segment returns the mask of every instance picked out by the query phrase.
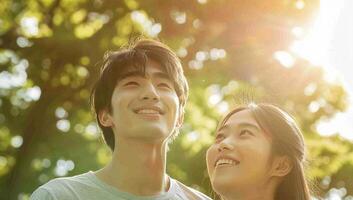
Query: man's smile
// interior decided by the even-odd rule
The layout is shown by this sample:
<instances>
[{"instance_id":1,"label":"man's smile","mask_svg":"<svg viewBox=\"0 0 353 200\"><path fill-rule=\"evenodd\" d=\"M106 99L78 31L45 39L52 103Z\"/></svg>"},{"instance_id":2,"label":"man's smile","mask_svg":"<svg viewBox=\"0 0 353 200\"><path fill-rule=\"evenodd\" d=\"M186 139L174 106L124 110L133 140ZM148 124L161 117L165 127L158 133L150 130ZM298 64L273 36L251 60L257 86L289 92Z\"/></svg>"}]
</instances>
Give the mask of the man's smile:
<instances>
[{"instance_id":1,"label":"man's smile","mask_svg":"<svg viewBox=\"0 0 353 200\"><path fill-rule=\"evenodd\" d=\"M140 116L144 118L144 119L151 120L156 120L160 119L161 116L164 115L165 112L159 107L157 106L142 106L135 109L134 108L134 113L135 113Z\"/></svg>"}]
</instances>

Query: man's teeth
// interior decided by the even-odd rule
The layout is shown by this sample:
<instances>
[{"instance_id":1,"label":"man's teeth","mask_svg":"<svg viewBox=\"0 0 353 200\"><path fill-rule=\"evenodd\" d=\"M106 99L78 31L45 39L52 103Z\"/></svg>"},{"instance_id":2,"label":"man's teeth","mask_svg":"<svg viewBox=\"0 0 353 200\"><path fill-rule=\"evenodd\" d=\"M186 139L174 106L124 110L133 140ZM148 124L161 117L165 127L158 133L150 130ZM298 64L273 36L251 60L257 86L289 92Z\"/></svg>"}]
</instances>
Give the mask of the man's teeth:
<instances>
[{"instance_id":1,"label":"man's teeth","mask_svg":"<svg viewBox=\"0 0 353 200\"><path fill-rule=\"evenodd\" d=\"M150 109L142 109L137 112L139 114L159 114L159 111L154 110Z\"/></svg>"},{"instance_id":2,"label":"man's teeth","mask_svg":"<svg viewBox=\"0 0 353 200\"><path fill-rule=\"evenodd\" d=\"M240 164L238 162L230 159L221 159L216 162L216 166L221 165L235 165Z\"/></svg>"}]
</instances>

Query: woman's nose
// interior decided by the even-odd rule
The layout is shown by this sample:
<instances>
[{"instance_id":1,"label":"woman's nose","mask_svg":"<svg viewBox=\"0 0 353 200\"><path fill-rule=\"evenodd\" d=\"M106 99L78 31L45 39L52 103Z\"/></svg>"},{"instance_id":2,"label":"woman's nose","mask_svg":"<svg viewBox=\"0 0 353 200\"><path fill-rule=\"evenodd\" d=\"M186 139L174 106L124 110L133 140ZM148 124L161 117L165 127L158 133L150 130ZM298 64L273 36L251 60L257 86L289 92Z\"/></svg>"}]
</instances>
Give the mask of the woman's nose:
<instances>
[{"instance_id":1,"label":"woman's nose","mask_svg":"<svg viewBox=\"0 0 353 200\"><path fill-rule=\"evenodd\" d=\"M220 152L228 150L232 150L234 149L234 145L232 141L231 142L229 138L227 138L225 139L219 143L218 147L217 148L218 151Z\"/></svg>"}]
</instances>

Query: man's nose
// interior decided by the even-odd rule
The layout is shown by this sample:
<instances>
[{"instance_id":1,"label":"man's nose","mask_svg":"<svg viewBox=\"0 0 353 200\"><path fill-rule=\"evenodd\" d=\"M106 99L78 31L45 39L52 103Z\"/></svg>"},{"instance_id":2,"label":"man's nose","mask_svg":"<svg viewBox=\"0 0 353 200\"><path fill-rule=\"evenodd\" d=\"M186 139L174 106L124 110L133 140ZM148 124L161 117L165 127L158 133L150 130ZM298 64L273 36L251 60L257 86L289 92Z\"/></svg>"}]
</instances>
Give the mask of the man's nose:
<instances>
[{"instance_id":1,"label":"man's nose","mask_svg":"<svg viewBox=\"0 0 353 200\"><path fill-rule=\"evenodd\" d=\"M140 97L141 100L150 100L159 101L160 97L155 87L152 83L148 83L143 87Z\"/></svg>"}]
</instances>

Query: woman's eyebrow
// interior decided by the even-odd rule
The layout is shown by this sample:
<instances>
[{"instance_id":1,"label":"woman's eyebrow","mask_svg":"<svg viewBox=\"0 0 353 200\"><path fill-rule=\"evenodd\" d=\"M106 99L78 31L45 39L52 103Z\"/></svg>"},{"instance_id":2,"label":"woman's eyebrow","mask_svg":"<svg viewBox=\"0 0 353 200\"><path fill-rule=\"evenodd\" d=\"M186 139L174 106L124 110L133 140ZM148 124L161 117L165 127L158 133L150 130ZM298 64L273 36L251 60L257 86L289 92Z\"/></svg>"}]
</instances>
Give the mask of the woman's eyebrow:
<instances>
[{"instance_id":1,"label":"woman's eyebrow","mask_svg":"<svg viewBox=\"0 0 353 200\"><path fill-rule=\"evenodd\" d=\"M247 122L243 122L241 123L237 126L242 127L250 127L256 129L258 131L260 131L260 128L255 124Z\"/></svg>"},{"instance_id":2,"label":"woman's eyebrow","mask_svg":"<svg viewBox=\"0 0 353 200\"><path fill-rule=\"evenodd\" d=\"M229 129L229 125L227 124L222 126L216 131L218 132L222 131L227 130Z\"/></svg>"}]
</instances>

